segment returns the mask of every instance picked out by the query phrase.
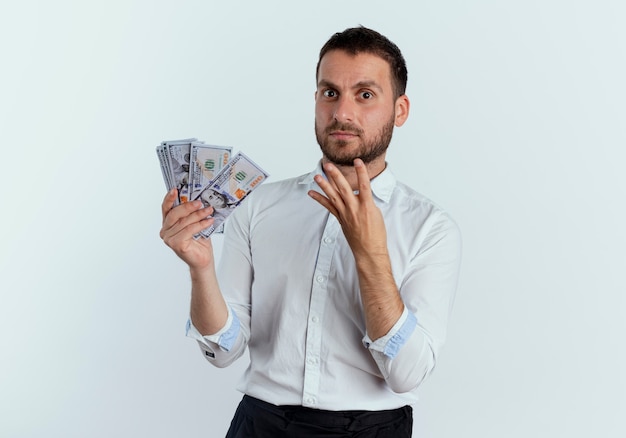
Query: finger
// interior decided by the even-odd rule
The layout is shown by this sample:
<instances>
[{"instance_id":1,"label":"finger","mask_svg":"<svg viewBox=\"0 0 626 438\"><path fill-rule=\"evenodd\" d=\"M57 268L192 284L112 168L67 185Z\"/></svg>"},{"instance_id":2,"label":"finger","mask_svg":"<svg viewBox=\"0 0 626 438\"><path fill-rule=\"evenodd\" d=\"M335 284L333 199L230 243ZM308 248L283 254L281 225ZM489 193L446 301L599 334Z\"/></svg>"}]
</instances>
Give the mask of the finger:
<instances>
[{"instance_id":1,"label":"finger","mask_svg":"<svg viewBox=\"0 0 626 438\"><path fill-rule=\"evenodd\" d=\"M332 184L336 191L340 194L343 199L349 199L353 196L353 191L350 185L344 176L339 170L336 166L331 163L325 163L324 168L329 180Z\"/></svg>"},{"instance_id":2,"label":"finger","mask_svg":"<svg viewBox=\"0 0 626 438\"><path fill-rule=\"evenodd\" d=\"M337 168L335 168L329 164L323 165L324 169L324 173L326 177L325 180L328 184L333 189L338 192L339 192L339 188L337 184L333 175L333 170Z\"/></svg>"},{"instance_id":3,"label":"finger","mask_svg":"<svg viewBox=\"0 0 626 438\"><path fill-rule=\"evenodd\" d=\"M211 213L207 212L200 212L203 210L201 201L195 201L193 202L184 203L174 207L167 213L163 222L160 234L162 238L175 234L183 228L191 223L196 222L206 217Z\"/></svg>"},{"instance_id":4,"label":"finger","mask_svg":"<svg viewBox=\"0 0 626 438\"><path fill-rule=\"evenodd\" d=\"M161 206L162 212L162 216L164 222L166 216L169 211L173 208L175 200L177 196L177 189L173 188L174 189L169 190L165 196Z\"/></svg>"},{"instance_id":5,"label":"finger","mask_svg":"<svg viewBox=\"0 0 626 438\"><path fill-rule=\"evenodd\" d=\"M214 210L211 206L202 209L202 203L199 201L193 201L176 207L168 214L162 228L162 238L174 235L184 230L191 225L193 225L206 219L212 214Z\"/></svg>"},{"instance_id":6,"label":"finger","mask_svg":"<svg viewBox=\"0 0 626 438\"><path fill-rule=\"evenodd\" d=\"M308 195L320 204L325 208L339 220L338 212L330 200L321 194L313 190L308 191Z\"/></svg>"},{"instance_id":7,"label":"finger","mask_svg":"<svg viewBox=\"0 0 626 438\"><path fill-rule=\"evenodd\" d=\"M188 227L204 220L207 220L211 218L214 211L213 207L209 206L210 207L202 208L182 218L171 226L170 229L174 234Z\"/></svg>"},{"instance_id":8,"label":"finger","mask_svg":"<svg viewBox=\"0 0 626 438\"><path fill-rule=\"evenodd\" d=\"M193 201L180 204L173 207L165 214L163 225L167 228L184 217L194 212L203 208L203 205L201 201Z\"/></svg>"},{"instance_id":9,"label":"finger","mask_svg":"<svg viewBox=\"0 0 626 438\"><path fill-rule=\"evenodd\" d=\"M371 184L367 168L364 163L360 158L354 159L354 166L356 173L357 177L357 181L359 193L359 198L362 200L368 200L372 198Z\"/></svg>"},{"instance_id":10,"label":"finger","mask_svg":"<svg viewBox=\"0 0 626 438\"><path fill-rule=\"evenodd\" d=\"M191 222L183 227L176 227L169 229L163 239L167 245L174 249L180 249L190 244L191 240L195 240L195 236L199 234L203 230L209 228L214 222L214 217L205 217L195 222Z\"/></svg>"},{"instance_id":11,"label":"finger","mask_svg":"<svg viewBox=\"0 0 626 438\"><path fill-rule=\"evenodd\" d=\"M316 175L314 179L320 188L326 196L324 199L326 201L327 205L323 203L323 205L332 212L333 211L337 212L339 210L344 208L344 202L342 197L338 191L331 182L324 178L320 175ZM331 206L332 208L327 207Z\"/></svg>"}]
</instances>

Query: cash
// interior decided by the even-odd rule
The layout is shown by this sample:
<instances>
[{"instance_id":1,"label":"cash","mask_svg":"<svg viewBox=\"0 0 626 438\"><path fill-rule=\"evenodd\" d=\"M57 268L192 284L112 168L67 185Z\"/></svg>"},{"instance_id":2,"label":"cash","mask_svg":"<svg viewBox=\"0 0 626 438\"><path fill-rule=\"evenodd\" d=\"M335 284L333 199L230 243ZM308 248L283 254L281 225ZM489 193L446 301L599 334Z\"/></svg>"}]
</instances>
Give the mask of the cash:
<instances>
[{"instance_id":1,"label":"cash","mask_svg":"<svg viewBox=\"0 0 626 438\"><path fill-rule=\"evenodd\" d=\"M212 206L214 209L214 224L208 228L199 233L204 237L209 237L227 218L238 205L256 188L268 178L268 174L264 171L243 153L238 152L205 188L203 188L195 199L200 199L205 207Z\"/></svg>"},{"instance_id":2,"label":"cash","mask_svg":"<svg viewBox=\"0 0 626 438\"><path fill-rule=\"evenodd\" d=\"M241 151L231 158L232 148L225 146L210 145L193 138L180 140L164 141L156 147L163 177L167 190L178 188L178 198L175 203L179 204L193 200L201 200L205 208L212 205L214 222L211 226L197 234L195 238L208 238L211 234L222 231L224 222L236 207L256 188L268 178L268 174Z\"/></svg>"},{"instance_id":3,"label":"cash","mask_svg":"<svg viewBox=\"0 0 626 438\"><path fill-rule=\"evenodd\" d=\"M226 165L230 160L232 149L231 147L209 145L199 142L191 142L190 165L190 177L191 199L196 199L204 187L208 186L215 177Z\"/></svg>"},{"instance_id":4,"label":"cash","mask_svg":"<svg viewBox=\"0 0 626 438\"><path fill-rule=\"evenodd\" d=\"M189 201L189 196L190 192L189 185L190 154L191 144L198 140L194 138L170 141L164 141L157 147L156 151L159 158L162 172L165 183L168 190L175 188L178 190L178 197L175 204Z\"/></svg>"}]
</instances>

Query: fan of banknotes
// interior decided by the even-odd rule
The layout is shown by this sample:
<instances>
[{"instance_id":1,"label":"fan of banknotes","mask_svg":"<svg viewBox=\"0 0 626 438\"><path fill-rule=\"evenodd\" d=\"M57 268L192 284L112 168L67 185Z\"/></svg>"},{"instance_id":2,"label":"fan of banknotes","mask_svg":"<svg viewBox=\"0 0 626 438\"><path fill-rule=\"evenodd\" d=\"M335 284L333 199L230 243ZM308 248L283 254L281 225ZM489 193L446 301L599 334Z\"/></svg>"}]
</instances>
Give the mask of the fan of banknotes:
<instances>
[{"instance_id":1,"label":"fan of banknotes","mask_svg":"<svg viewBox=\"0 0 626 438\"><path fill-rule=\"evenodd\" d=\"M200 199L205 207L212 206L214 210L213 214L214 222L210 227L200 232L196 237L208 237L215 232L220 232L223 228L223 223L236 207L256 188L267 179L268 174L245 155L240 152L232 156L232 147L210 145L193 138L179 140L163 141L156 149L167 191L174 188L178 189L178 195L177 204Z\"/></svg>"}]
</instances>

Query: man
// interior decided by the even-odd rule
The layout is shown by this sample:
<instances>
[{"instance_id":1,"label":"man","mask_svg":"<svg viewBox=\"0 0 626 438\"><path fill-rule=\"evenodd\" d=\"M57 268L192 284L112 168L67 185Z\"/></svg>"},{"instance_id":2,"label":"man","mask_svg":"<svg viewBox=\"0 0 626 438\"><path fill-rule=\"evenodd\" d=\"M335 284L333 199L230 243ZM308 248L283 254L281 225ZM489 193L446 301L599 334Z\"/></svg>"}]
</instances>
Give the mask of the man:
<instances>
[{"instance_id":1,"label":"man","mask_svg":"<svg viewBox=\"0 0 626 438\"><path fill-rule=\"evenodd\" d=\"M172 208L176 192L167 193L162 208L164 219L160 237L190 266L192 289L188 335L198 340L205 357L219 368L230 364L249 348L250 364L239 389L245 394L226 437L307 437L312 436L411 437L412 414L410 405L417 401L416 388L434 367L437 354L445 338L447 322L454 298L460 260L460 236L457 227L444 211L394 178L384 160L394 127L403 125L409 114L409 101L405 93L407 75L405 62L398 48L378 32L361 27L334 34L321 50L317 70L317 89L315 93L315 133L323 155L317 169L311 174L261 186L228 219L220 268L216 273L210 239L193 240L192 236L211 224L211 207L203 208L198 200Z\"/></svg>"}]
</instances>

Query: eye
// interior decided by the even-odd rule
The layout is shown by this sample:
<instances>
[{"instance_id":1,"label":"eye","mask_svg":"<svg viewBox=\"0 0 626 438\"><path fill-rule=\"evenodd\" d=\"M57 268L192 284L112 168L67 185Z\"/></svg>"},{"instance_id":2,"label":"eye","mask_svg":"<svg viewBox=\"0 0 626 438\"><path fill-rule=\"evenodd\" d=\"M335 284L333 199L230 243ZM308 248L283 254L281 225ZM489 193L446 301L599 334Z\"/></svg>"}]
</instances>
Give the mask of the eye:
<instances>
[{"instance_id":1,"label":"eye","mask_svg":"<svg viewBox=\"0 0 626 438\"><path fill-rule=\"evenodd\" d=\"M332 98L336 97L337 93L333 90L332 89L328 89L323 91L323 96L328 98Z\"/></svg>"},{"instance_id":2,"label":"eye","mask_svg":"<svg viewBox=\"0 0 626 438\"><path fill-rule=\"evenodd\" d=\"M362 92L361 93L361 98L367 100L372 98L373 96L374 95L370 92L368 91L364 91Z\"/></svg>"}]
</instances>

